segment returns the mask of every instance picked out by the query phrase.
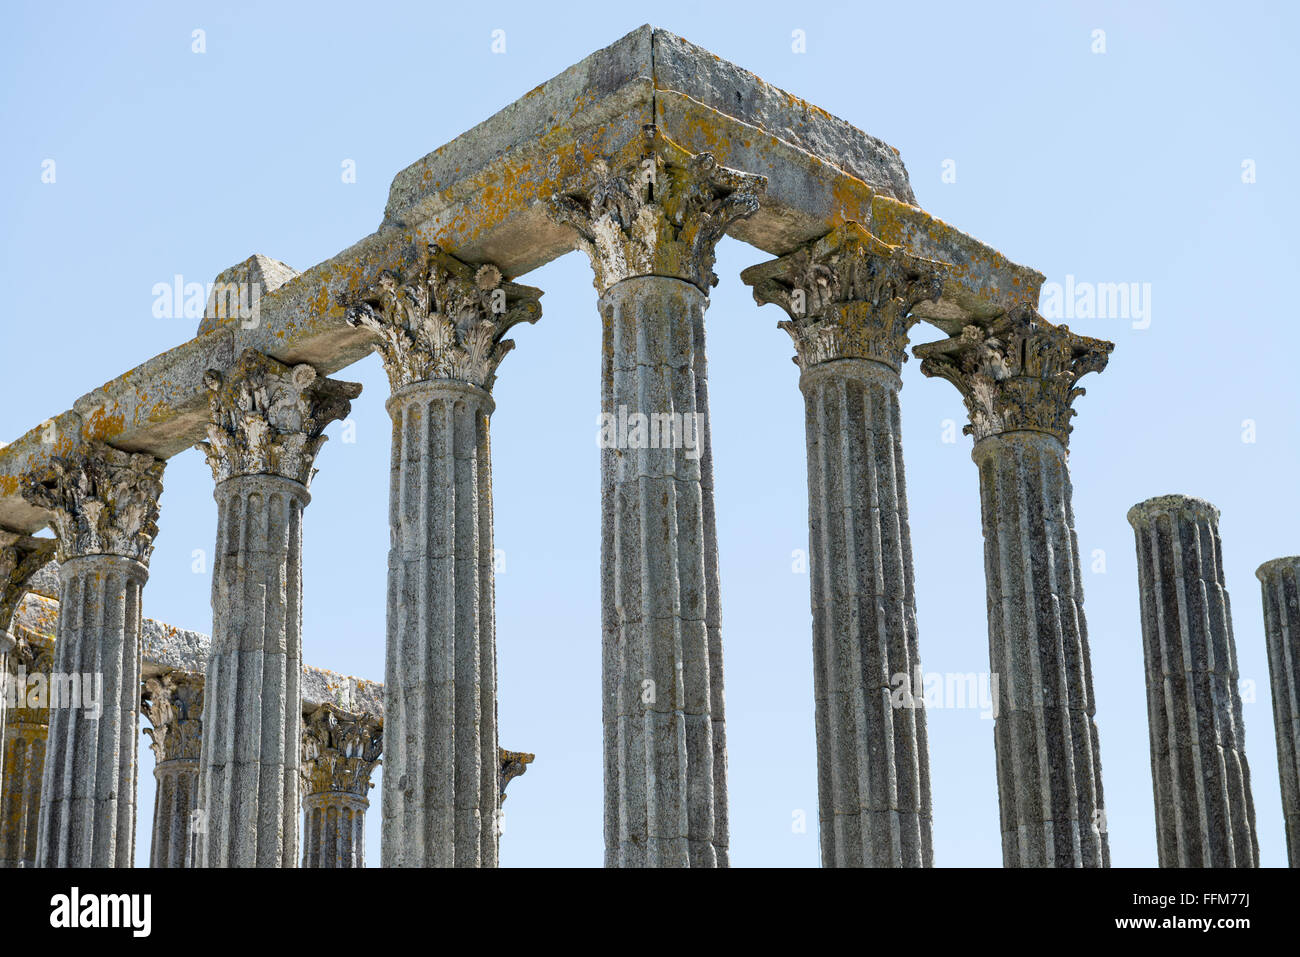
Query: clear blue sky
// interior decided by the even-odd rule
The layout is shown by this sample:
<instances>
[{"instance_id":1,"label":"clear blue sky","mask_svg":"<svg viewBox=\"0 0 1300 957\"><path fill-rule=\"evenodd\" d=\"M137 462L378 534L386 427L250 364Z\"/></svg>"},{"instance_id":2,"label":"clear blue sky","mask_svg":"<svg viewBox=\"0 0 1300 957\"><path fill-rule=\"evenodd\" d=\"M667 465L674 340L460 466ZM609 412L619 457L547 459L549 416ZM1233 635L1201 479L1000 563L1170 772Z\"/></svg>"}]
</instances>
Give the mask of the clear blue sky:
<instances>
[{"instance_id":1,"label":"clear blue sky","mask_svg":"<svg viewBox=\"0 0 1300 957\"><path fill-rule=\"evenodd\" d=\"M1268 298L1294 276L1299 198L1294 7L1265 3L1230 11L1209 4L711 4L664 2L614 13L611 5L375 3L10 4L0 42L5 148L0 154L5 314L0 320L0 439L11 440L105 381L194 335L193 320L153 318L151 288L177 274L202 283L256 251L305 270L376 229L394 173L648 18L900 148L921 206L1056 281L1150 283L1150 327L1115 318L1071 321L1074 330L1117 342L1109 370L1086 379L1071 450L1078 537L1087 568L1100 548L1106 565L1084 576L1113 863L1156 864L1131 504L1161 492L1195 493L1218 505L1242 676L1256 683L1244 717L1264 865L1286 863L1256 565L1300 550L1300 519L1293 504L1300 457L1290 308ZM507 560L497 584L501 745L537 753L536 764L511 787L502 863L599 866L602 858L597 414L600 328L587 262L575 253L526 276L546 292L542 321L520 330L497 383L493 438L497 541ZM818 860L808 577L791 566L807 539L802 398L776 307L757 308L737 274L767 255L730 238L721 243L708 325L726 661L733 863L815 866ZM387 383L375 356L339 374L366 385L353 410L357 442L326 444L306 518L305 647L310 663L379 680L383 676L388 446ZM988 657L978 486L967 437L944 443L944 420L965 421L956 390L910 364L902 396L922 658L927 672L986 672ZM1000 865L992 725L972 709L929 714L937 865ZM145 609L150 617L208 632L210 576L191 572L194 549L212 550L215 516L210 473L196 451L170 462ZM152 757L142 743L138 861L147 862L153 792ZM368 853L378 864L378 788L374 789ZM506 53L491 53L492 30L506 30ZM192 30L206 31L206 53L192 53ZM341 163L355 160L357 182L341 182ZM792 52L792 31L805 31L806 53ZM1255 161L1256 182L1242 183L1243 161ZM44 160L55 160L55 183L42 183ZM797 810L810 818L805 834L791 828Z\"/></svg>"}]
</instances>

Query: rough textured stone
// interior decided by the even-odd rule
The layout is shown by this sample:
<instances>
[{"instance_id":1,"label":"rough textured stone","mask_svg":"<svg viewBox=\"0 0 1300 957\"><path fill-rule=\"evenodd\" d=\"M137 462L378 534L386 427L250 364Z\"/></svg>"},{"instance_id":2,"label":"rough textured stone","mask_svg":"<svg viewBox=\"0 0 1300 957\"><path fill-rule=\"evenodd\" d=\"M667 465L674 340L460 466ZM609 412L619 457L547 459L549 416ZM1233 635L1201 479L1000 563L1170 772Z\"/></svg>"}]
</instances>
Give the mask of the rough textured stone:
<instances>
[{"instance_id":1,"label":"rough textured stone","mask_svg":"<svg viewBox=\"0 0 1300 957\"><path fill-rule=\"evenodd\" d=\"M195 335L202 336L226 323L237 322L260 322L260 296L274 291L300 274L284 263L259 254L255 254L246 260L219 273L213 281L211 293L205 306L204 316ZM250 317L240 314L245 310L254 312Z\"/></svg>"},{"instance_id":2,"label":"rough textured stone","mask_svg":"<svg viewBox=\"0 0 1300 957\"><path fill-rule=\"evenodd\" d=\"M0 867L32 867L36 865L38 825L49 720L48 698L37 698L10 710L7 715L3 741L4 776L0 783ZM6 677L17 682L20 678L25 689L28 675L49 674L53 667L54 641L53 636L38 634L20 625L14 625L16 644L5 657Z\"/></svg>"},{"instance_id":3,"label":"rough textured stone","mask_svg":"<svg viewBox=\"0 0 1300 957\"><path fill-rule=\"evenodd\" d=\"M1103 368L1112 344L1075 335L1042 319L1025 307L994 323L991 328L968 327L949 339L914 347L925 375L949 379L960 391L972 419L965 431L976 436L972 456L979 470L987 584L991 673L998 678L995 744L1005 866L1109 867L1095 705L1067 451L1071 404L1083 391L1074 385L1083 374Z\"/></svg>"},{"instance_id":4,"label":"rough textured stone","mask_svg":"<svg viewBox=\"0 0 1300 957\"><path fill-rule=\"evenodd\" d=\"M892 696L894 677L903 675L909 689L920 666L910 537L900 432L899 375L916 304L942 293L942 267L916 259L850 224L786 257L745 270L741 278L753 287L757 303L777 302L791 317L778 324L793 337L806 407L812 607L821 849L823 866L930 866L933 862L929 767L923 702Z\"/></svg>"},{"instance_id":5,"label":"rough textured stone","mask_svg":"<svg viewBox=\"0 0 1300 957\"><path fill-rule=\"evenodd\" d=\"M302 511L311 499L307 489L327 423L346 416L361 386L320 378L310 366L287 367L256 353L246 351L230 374L208 373L211 394L209 442L203 445L217 485L218 527L213 573L213 635L206 673L200 782L203 829L198 838L200 866L298 867L299 776L301 749L301 599Z\"/></svg>"},{"instance_id":6,"label":"rough textured stone","mask_svg":"<svg viewBox=\"0 0 1300 957\"><path fill-rule=\"evenodd\" d=\"M1300 867L1300 555L1265 562L1255 572L1261 584L1282 800L1290 867Z\"/></svg>"},{"instance_id":7,"label":"rough textured stone","mask_svg":"<svg viewBox=\"0 0 1300 957\"><path fill-rule=\"evenodd\" d=\"M1258 867L1258 845L1247 758L1229 599L1224 580L1217 510L1209 502L1181 495L1165 495L1135 505L1127 515L1136 537L1159 863L1161 867Z\"/></svg>"}]
</instances>

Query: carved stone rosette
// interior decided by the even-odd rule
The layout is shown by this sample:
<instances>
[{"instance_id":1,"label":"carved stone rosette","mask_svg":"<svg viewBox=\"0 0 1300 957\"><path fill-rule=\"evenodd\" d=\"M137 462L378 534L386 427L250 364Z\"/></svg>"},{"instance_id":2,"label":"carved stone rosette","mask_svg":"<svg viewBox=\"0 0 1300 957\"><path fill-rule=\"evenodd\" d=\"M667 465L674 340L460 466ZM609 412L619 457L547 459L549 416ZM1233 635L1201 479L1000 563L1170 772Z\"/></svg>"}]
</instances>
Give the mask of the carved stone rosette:
<instances>
[{"instance_id":1,"label":"carved stone rosette","mask_svg":"<svg viewBox=\"0 0 1300 957\"><path fill-rule=\"evenodd\" d=\"M216 484L237 476L268 474L290 479L308 487L314 473L313 460L326 439L322 432L330 422L347 417L351 401L361 393L361 385L322 377L310 364L289 367L250 348L242 354L233 369L228 371L208 370L203 379L211 393L208 440L194 446L205 454Z\"/></svg>"},{"instance_id":2,"label":"carved stone rosette","mask_svg":"<svg viewBox=\"0 0 1300 957\"><path fill-rule=\"evenodd\" d=\"M143 709L153 726L144 730L150 738L156 761L155 768L156 790L150 867L176 868L193 866L190 859L195 811L198 807L199 766L205 681L203 675L184 671L172 671L146 679L142 699Z\"/></svg>"},{"instance_id":3,"label":"carved stone rosette","mask_svg":"<svg viewBox=\"0 0 1300 957\"><path fill-rule=\"evenodd\" d=\"M394 394L410 385L431 380L456 380L491 391L500 362L514 348L515 342L503 337L519 322L535 323L541 314L541 290L507 281L495 264L485 264L475 267L462 262L432 243L408 276L386 269L377 282L357 296L343 298L348 325L372 331Z\"/></svg>"},{"instance_id":4,"label":"carved stone rosette","mask_svg":"<svg viewBox=\"0 0 1300 957\"><path fill-rule=\"evenodd\" d=\"M713 270L716 244L733 221L752 215L759 207L759 199L766 189L767 178L721 167L711 153L691 154L651 126L614 157L594 160L590 170L570 180L550 199L551 218L576 230L579 246L590 258L597 290L602 293L624 279L640 276L672 277L692 283L705 293L718 282Z\"/></svg>"},{"instance_id":5,"label":"carved stone rosette","mask_svg":"<svg viewBox=\"0 0 1300 957\"><path fill-rule=\"evenodd\" d=\"M29 475L22 494L29 503L51 511L51 524L57 534L59 561L91 555L119 555L147 565L157 531L158 503L165 463L147 454L122 452L101 442L88 442L72 455L53 457L46 468Z\"/></svg>"},{"instance_id":6,"label":"carved stone rosette","mask_svg":"<svg viewBox=\"0 0 1300 957\"><path fill-rule=\"evenodd\" d=\"M304 832L303 867L338 868L364 867L364 826L371 772L379 763L383 738L382 721L374 715L349 713L329 704L323 704L306 719L303 735L302 778L304 793Z\"/></svg>"},{"instance_id":7,"label":"carved stone rosette","mask_svg":"<svg viewBox=\"0 0 1300 957\"><path fill-rule=\"evenodd\" d=\"M1086 392L1075 385L1084 374L1104 370L1114 343L1078 335L1044 320L1029 306L1018 306L987 328L970 324L948 339L916 346L913 353L922 360L922 374L947 379L958 389L966 405L971 421L963 430L977 441L991 435L1022 430L1045 432L1068 444L1074 400Z\"/></svg>"},{"instance_id":8,"label":"carved stone rosette","mask_svg":"<svg viewBox=\"0 0 1300 957\"><path fill-rule=\"evenodd\" d=\"M947 266L921 258L879 240L856 223L845 223L818 240L784 257L743 270L741 280L751 286L758 304L777 303L791 318L778 324L792 337L797 353L794 360L803 371L824 362L847 358L872 359L898 371L905 360L909 329L919 320L912 313L919 303L940 298Z\"/></svg>"}]
</instances>

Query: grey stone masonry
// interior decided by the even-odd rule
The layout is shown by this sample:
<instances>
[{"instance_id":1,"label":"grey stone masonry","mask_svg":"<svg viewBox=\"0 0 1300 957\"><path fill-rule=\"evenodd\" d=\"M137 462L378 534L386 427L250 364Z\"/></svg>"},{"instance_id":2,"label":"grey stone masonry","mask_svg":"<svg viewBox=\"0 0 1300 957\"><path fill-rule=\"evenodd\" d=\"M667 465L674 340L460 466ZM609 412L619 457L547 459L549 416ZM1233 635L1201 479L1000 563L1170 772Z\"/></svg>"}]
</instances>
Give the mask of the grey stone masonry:
<instances>
[{"instance_id":1,"label":"grey stone masonry","mask_svg":"<svg viewBox=\"0 0 1300 957\"><path fill-rule=\"evenodd\" d=\"M991 682L995 681L995 740L1004 865L1035 867L1109 867L1098 736L1067 448L1073 400L1084 392L1075 386L1082 374L1103 369L1113 344L1081 336L1043 320L1027 307L1018 307L986 326L968 325L950 338L914 347L925 375L946 378L959 389L971 419L964 432L974 436L973 458L979 471L985 553Z\"/></svg>"},{"instance_id":2,"label":"grey stone masonry","mask_svg":"<svg viewBox=\"0 0 1300 957\"><path fill-rule=\"evenodd\" d=\"M58 540L61 600L50 685L47 751L43 772L37 841L37 867L132 867L134 854L136 777L141 656L141 594L148 577L147 564L153 548L164 464L146 454L129 454L97 442L84 444L29 477L24 493L30 503L48 509Z\"/></svg>"},{"instance_id":3,"label":"grey stone masonry","mask_svg":"<svg viewBox=\"0 0 1300 957\"><path fill-rule=\"evenodd\" d=\"M603 323L602 408L602 518L603 692L606 866L727 866L728 850L725 731L717 551L703 317L713 276L714 246L730 223L755 211L766 180L719 167L711 154L688 154L652 128L618 156L599 160L551 199L554 219L571 227L592 264Z\"/></svg>"},{"instance_id":4,"label":"grey stone masonry","mask_svg":"<svg viewBox=\"0 0 1300 957\"><path fill-rule=\"evenodd\" d=\"M1136 539L1159 865L1163 867L1258 867L1258 845L1248 763L1244 748L1244 730L1229 599L1224 580L1217 508L1205 501L1182 495L1164 495L1136 504L1127 514Z\"/></svg>"},{"instance_id":5,"label":"grey stone masonry","mask_svg":"<svg viewBox=\"0 0 1300 957\"><path fill-rule=\"evenodd\" d=\"M192 672L174 671L145 679L141 703L153 727L145 729L155 755L155 778L157 786L155 799L150 864L154 868L180 868L193 866L195 848L193 844L195 812L199 812L199 770L204 692L204 675Z\"/></svg>"},{"instance_id":6,"label":"grey stone masonry","mask_svg":"<svg viewBox=\"0 0 1300 957\"><path fill-rule=\"evenodd\" d=\"M382 861L384 867L495 867L498 861L495 595L489 419L495 407L490 393L499 364L515 343L503 336L514 325L539 319L541 290L508 282L493 264L471 267L431 245L406 275L387 273L348 306L348 323L372 332L393 390L386 405L393 422L390 485L390 531L385 689Z\"/></svg>"},{"instance_id":7,"label":"grey stone masonry","mask_svg":"<svg viewBox=\"0 0 1300 957\"><path fill-rule=\"evenodd\" d=\"M913 307L942 291L942 269L880 242L856 224L848 224L785 257L747 269L742 275L759 303L777 302L791 317L780 324L793 338L805 396L820 836L823 867L929 866L933 863L930 782L923 700L909 692L920 664L898 398ZM894 695L897 677L903 676L903 693Z\"/></svg>"},{"instance_id":8,"label":"grey stone masonry","mask_svg":"<svg viewBox=\"0 0 1300 957\"><path fill-rule=\"evenodd\" d=\"M213 634L206 672L202 729L197 866L215 867L297 867L301 740L302 604L302 512L310 500L308 486L327 423L345 417L361 386L323 378L309 365L288 366L248 349L229 372L209 371L206 381L211 392L207 443L200 444L214 473L218 518L212 586Z\"/></svg>"},{"instance_id":9,"label":"grey stone masonry","mask_svg":"<svg viewBox=\"0 0 1300 957\"><path fill-rule=\"evenodd\" d=\"M302 866L322 868L364 868L365 813L369 806L370 775L379 762L383 738L382 721L373 715L350 713L325 703L305 718L303 737L304 844Z\"/></svg>"},{"instance_id":10,"label":"grey stone masonry","mask_svg":"<svg viewBox=\"0 0 1300 957\"><path fill-rule=\"evenodd\" d=\"M48 695L28 694L28 677L35 675L48 675L53 668L54 638L15 629L18 637L6 660L7 676L16 688L24 688L24 702L9 710L3 738L5 776L0 784L0 868L35 867L40 804L49 722Z\"/></svg>"},{"instance_id":11,"label":"grey stone masonry","mask_svg":"<svg viewBox=\"0 0 1300 957\"><path fill-rule=\"evenodd\" d=\"M1283 812L1285 823L1289 865L1294 868L1300 867L1300 555L1266 561L1255 572L1261 582L1266 640L1270 674Z\"/></svg>"}]
</instances>

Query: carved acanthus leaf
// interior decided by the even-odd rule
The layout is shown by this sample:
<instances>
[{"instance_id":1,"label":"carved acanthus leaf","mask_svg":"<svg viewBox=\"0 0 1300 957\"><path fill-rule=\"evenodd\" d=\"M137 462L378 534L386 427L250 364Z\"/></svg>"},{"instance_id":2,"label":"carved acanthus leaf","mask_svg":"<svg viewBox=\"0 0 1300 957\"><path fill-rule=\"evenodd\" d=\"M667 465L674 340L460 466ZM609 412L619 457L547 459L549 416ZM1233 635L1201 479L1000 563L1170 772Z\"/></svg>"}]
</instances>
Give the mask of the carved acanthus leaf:
<instances>
[{"instance_id":1,"label":"carved acanthus leaf","mask_svg":"<svg viewBox=\"0 0 1300 957\"><path fill-rule=\"evenodd\" d=\"M326 440L324 429L332 421L345 418L351 410L350 400L360 395L361 385L322 377L308 363L290 367L251 349L245 351L232 369L225 372L209 369L204 380L210 391L209 406L208 440L194 446L204 453L217 483L241 475L274 474L309 485L317 452Z\"/></svg>"},{"instance_id":2,"label":"carved acanthus leaf","mask_svg":"<svg viewBox=\"0 0 1300 957\"><path fill-rule=\"evenodd\" d=\"M176 670L146 679L142 696L142 709L154 726L144 729L151 742L157 763L173 760L198 760L200 756L205 675Z\"/></svg>"},{"instance_id":3,"label":"carved acanthus leaf","mask_svg":"<svg viewBox=\"0 0 1300 957\"><path fill-rule=\"evenodd\" d=\"M963 431L978 440L991 435L1020 430L1041 431L1055 436L1065 445L1072 430L1073 401L1086 392L1075 384L1084 374L1104 370L1114 343L1079 335L1045 320L1030 307L1021 304L987 328L969 324L956 336L915 347L913 353L922 360L921 371L928 376L945 378L954 384L962 396L971 420Z\"/></svg>"},{"instance_id":4,"label":"carved acanthus leaf","mask_svg":"<svg viewBox=\"0 0 1300 957\"><path fill-rule=\"evenodd\" d=\"M524 774L528 766L535 759L535 755L531 753L517 752L499 749L500 769L499 773L500 787L500 800L504 803L506 787L511 780Z\"/></svg>"},{"instance_id":5,"label":"carved acanthus leaf","mask_svg":"<svg viewBox=\"0 0 1300 957\"><path fill-rule=\"evenodd\" d=\"M721 167L711 153L691 154L650 126L640 138L634 140L615 157L595 160L588 171L568 181L550 200L550 215L556 222L573 228L592 265L595 287L602 293L620 280L638 276L667 276L691 282L705 292L718 282L713 270L716 244L731 224L756 212L767 184L767 178Z\"/></svg>"},{"instance_id":6,"label":"carved acanthus leaf","mask_svg":"<svg viewBox=\"0 0 1300 957\"><path fill-rule=\"evenodd\" d=\"M846 358L872 359L898 370L906 359L908 332L918 320L912 313L918 304L941 297L947 266L911 255L902 248L886 244L855 223L846 223L790 254L742 271L741 280L753 287L754 298L759 304L776 303L791 317L777 325L789 333L796 348L795 362L804 370L822 362Z\"/></svg>"},{"instance_id":7,"label":"carved acanthus leaf","mask_svg":"<svg viewBox=\"0 0 1300 957\"><path fill-rule=\"evenodd\" d=\"M380 762L383 739L383 721L375 715L349 712L327 703L318 708L304 721L302 744L302 779L303 793L309 795L327 792L341 792L364 797L371 787L370 774Z\"/></svg>"},{"instance_id":8,"label":"carved acanthus leaf","mask_svg":"<svg viewBox=\"0 0 1300 957\"><path fill-rule=\"evenodd\" d=\"M516 344L503 336L519 322L535 323L541 314L541 289L505 281L496 265L469 266L435 245L430 245L408 276L389 270L358 296L341 297L349 325L372 331L393 391L415 383L432 380L457 380L491 390L500 363Z\"/></svg>"},{"instance_id":9,"label":"carved acanthus leaf","mask_svg":"<svg viewBox=\"0 0 1300 957\"><path fill-rule=\"evenodd\" d=\"M70 455L53 457L44 468L29 474L22 494L28 502L49 510L58 541L59 561L95 554L121 555L147 564L157 532L158 505L165 463L148 454L123 452L100 442L89 442Z\"/></svg>"}]
</instances>

